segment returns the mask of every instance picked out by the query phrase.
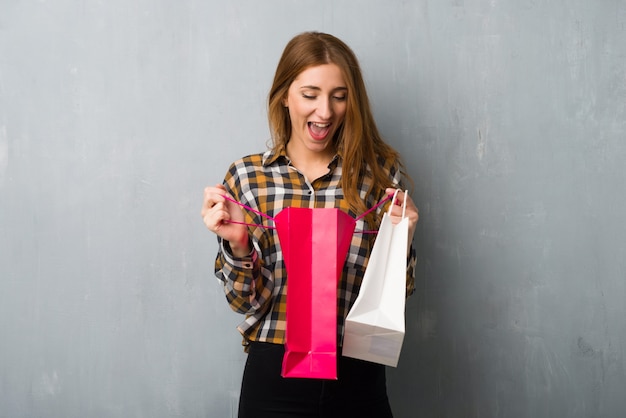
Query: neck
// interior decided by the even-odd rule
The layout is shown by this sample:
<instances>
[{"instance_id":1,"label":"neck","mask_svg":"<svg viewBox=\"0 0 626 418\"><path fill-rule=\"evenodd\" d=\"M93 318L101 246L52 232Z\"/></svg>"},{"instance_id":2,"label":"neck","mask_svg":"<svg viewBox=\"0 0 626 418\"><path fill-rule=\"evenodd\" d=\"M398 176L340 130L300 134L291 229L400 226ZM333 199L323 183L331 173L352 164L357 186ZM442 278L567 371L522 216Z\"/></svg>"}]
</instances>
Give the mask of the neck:
<instances>
[{"instance_id":1,"label":"neck","mask_svg":"<svg viewBox=\"0 0 626 418\"><path fill-rule=\"evenodd\" d=\"M328 173L328 166L332 160L335 154L334 149L331 149L326 152L313 152L306 150L309 152L301 152L290 147L291 142L286 145L286 152L291 162L291 164L309 179L309 181L313 181L318 178Z\"/></svg>"},{"instance_id":2,"label":"neck","mask_svg":"<svg viewBox=\"0 0 626 418\"><path fill-rule=\"evenodd\" d=\"M305 166L322 166L326 167L334 157L336 153L334 147L326 149L320 152L317 152L306 149L297 148L293 141L289 141L287 144L285 149L288 156L294 165L299 164Z\"/></svg>"}]
</instances>

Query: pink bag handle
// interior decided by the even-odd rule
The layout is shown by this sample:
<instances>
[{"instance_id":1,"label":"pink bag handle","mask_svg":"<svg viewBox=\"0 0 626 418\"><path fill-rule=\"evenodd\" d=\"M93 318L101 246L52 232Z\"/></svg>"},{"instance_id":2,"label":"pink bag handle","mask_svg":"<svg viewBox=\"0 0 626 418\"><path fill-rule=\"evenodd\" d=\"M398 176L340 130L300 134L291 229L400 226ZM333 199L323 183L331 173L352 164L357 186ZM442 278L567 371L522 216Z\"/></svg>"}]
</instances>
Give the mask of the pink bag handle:
<instances>
[{"instance_id":1,"label":"pink bag handle","mask_svg":"<svg viewBox=\"0 0 626 418\"><path fill-rule=\"evenodd\" d=\"M229 196L223 195L225 199L234 203L252 212L265 218L275 222L275 218L256 210L249 206L237 201ZM374 206L356 218L355 217L355 222L361 219L371 212L375 210L382 205L392 197L388 195ZM273 229L277 229L273 226L268 226L261 224L256 224L241 222L237 221L227 220L226 223L240 224L248 226L252 226L262 228ZM377 233L377 231L356 231L354 232L369 233ZM394 201L395 200L398 190L396 190L393 196ZM403 218L404 216L404 210L403 212ZM406 200L404 203L406 204Z\"/></svg>"},{"instance_id":2,"label":"pink bag handle","mask_svg":"<svg viewBox=\"0 0 626 418\"><path fill-rule=\"evenodd\" d=\"M234 203L250 211L268 219L275 222L275 218L256 210L249 206L237 201L226 195L222 195L225 199ZM264 228L273 229L277 229L272 226L268 226L260 224L254 224L242 222L228 220L225 222L231 223L257 227Z\"/></svg>"},{"instance_id":3,"label":"pink bag handle","mask_svg":"<svg viewBox=\"0 0 626 418\"><path fill-rule=\"evenodd\" d=\"M387 195L387 196L374 206L359 216L355 219L357 221L361 219L371 212L373 211L382 205L388 200L391 198L390 195Z\"/></svg>"}]
</instances>

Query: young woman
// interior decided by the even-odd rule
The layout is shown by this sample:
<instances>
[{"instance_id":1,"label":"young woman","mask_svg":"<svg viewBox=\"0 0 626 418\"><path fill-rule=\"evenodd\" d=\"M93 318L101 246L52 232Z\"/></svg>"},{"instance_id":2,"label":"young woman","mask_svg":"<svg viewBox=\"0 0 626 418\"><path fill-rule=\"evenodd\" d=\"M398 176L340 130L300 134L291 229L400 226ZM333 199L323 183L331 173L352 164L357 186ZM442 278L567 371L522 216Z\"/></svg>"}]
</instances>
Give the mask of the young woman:
<instances>
[{"instance_id":1,"label":"young woman","mask_svg":"<svg viewBox=\"0 0 626 418\"><path fill-rule=\"evenodd\" d=\"M272 217L286 207L339 208L355 218L401 187L407 178L397 152L382 140L374 121L358 61L349 46L332 35L308 31L297 36L287 44L278 65L269 97L269 121L272 132L272 150L242 158L231 165L222 184L205 188L201 214L207 228L218 235L219 248L214 271L223 284L227 300L232 309L245 315L245 320L238 326L248 357L243 375L238 417L370 417L383 418L392 416L386 392L385 366L338 355L338 380L282 378L281 369L285 339L286 284L288 280L278 238L273 230L247 226L243 224L263 224L263 218L250 211L244 211L228 197ZM375 235L354 233L338 289L338 337L340 353L345 318L358 293ZM419 214L411 199L400 191L397 198L400 205L407 199L406 214L409 218L409 242L413 237ZM376 229L383 211L387 209L383 206L357 222L356 230ZM407 295L413 293L415 254L409 245L407 276ZM401 219L401 206L393 206L391 214L396 223Z\"/></svg>"}]
</instances>

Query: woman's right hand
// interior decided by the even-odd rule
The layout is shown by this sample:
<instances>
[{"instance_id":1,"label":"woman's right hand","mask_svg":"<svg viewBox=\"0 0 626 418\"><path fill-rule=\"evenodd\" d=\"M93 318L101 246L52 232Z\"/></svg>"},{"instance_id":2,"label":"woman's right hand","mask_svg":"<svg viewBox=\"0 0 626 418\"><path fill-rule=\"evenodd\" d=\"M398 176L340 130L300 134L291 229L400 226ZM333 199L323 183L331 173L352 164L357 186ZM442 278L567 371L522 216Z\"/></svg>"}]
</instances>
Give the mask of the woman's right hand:
<instances>
[{"instance_id":1,"label":"woman's right hand","mask_svg":"<svg viewBox=\"0 0 626 418\"><path fill-rule=\"evenodd\" d=\"M213 187L206 187L204 191L204 198L201 213L202 218L207 228L229 243L233 255L239 257L243 257L249 254L251 249L249 241L248 228L244 225L237 223L232 223L227 221L244 222L244 215L241 209L237 204L226 199L227 191L223 185L219 184Z\"/></svg>"}]
</instances>

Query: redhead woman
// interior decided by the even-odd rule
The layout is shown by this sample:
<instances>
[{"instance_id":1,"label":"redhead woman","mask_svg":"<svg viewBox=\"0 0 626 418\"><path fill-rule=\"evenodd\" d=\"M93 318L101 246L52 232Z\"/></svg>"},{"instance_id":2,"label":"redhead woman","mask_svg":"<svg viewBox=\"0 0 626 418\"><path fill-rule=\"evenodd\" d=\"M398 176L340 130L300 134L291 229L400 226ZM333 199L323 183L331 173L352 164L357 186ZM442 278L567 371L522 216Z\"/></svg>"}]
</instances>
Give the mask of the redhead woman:
<instances>
[{"instance_id":1,"label":"redhead woman","mask_svg":"<svg viewBox=\"0 0 626 418\"><path fill-rule=\"evenodd\" d=\"M214 272L223 285L229 307L246 316L238 328L248 355L243 375L239 406L239 418L290 417L360 417L392 417L386 389L385 366L338 355L338 380L281 377L281 366L285 348L287 275L278 238L273 230L248 226L264 222L255 212L274 216L286 207L337 208L356 218L409 181L398 152L383 140L375 124L358 61L354 53L344 42L329 34L306 32L296 36L287 44L279 61L269 95L268 114L273 146L265 152L246 156L231 164L223 183L205 189L201 214L206 227L217 235L219 246ZM340 354L345 317L356 299L375 238L374 234L354 234L342 272L338 289L337 337ZM418 219L418 211L410 197L399 191L397 202L391 209L391 217L397 223L401 217L401 206L406 199L406 215L409 219L409 244L412 240ZM356 230L375 230L386 207L382 206L356 222ZM413 246L409 245L406 287L408 296L413 292L415 257ZM257 211L244 211L233 200Z\"/></svg>"}]
</instances>

